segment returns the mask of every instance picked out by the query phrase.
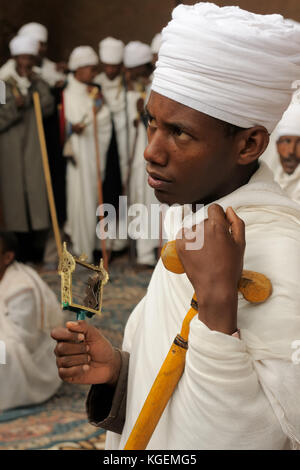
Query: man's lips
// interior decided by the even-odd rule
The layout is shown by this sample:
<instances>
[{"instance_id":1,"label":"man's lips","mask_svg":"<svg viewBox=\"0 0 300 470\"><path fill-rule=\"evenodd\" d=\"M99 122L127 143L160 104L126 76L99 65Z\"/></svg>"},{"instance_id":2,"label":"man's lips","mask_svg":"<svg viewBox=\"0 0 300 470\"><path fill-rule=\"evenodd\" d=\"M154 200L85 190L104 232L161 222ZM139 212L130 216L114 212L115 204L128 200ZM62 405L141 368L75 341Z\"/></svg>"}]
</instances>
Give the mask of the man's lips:
<instances>
[{"instance_id":1,"label":"man's lips","mask_svg":"<svg viewBox=\"0 0 300 470\"><path fill-rule=\"evenodd\" d=\"M165 189L171 182L171 181L165 178L165 177L153 172L148 172L148 184L154 189Z\"/></svg>"}]
</instances>

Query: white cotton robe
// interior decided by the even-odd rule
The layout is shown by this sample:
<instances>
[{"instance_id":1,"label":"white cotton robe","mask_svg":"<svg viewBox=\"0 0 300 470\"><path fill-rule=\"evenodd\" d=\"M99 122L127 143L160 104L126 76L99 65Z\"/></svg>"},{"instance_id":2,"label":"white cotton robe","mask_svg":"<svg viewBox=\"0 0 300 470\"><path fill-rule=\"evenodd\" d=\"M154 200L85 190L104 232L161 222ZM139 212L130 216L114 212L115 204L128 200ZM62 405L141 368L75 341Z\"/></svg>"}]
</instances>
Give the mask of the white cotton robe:
<instances>
[{"instance_id":1,"label":"white cotton robe","mask_svg":"<svg viewBox=\"0 0 300 470\"><path fill-rule=\"evenodd\" d=\"M15 262L8 267L3 278L0 282L0 340L5 343L6 351L6 364L0 364L0 411L18 407L41 403L50 398L57 390L61 383L58 375L54 353L55 342L50 335L51 328L63 325L63 313L55 295L41 279L36 272L27 266Z\"/></svg>"},{"instance_id":2,"label":"white cotton robe","mask_svg":"<svg viewBox=\"0 0 300 470\"><path fill-rule=\"evenodd\" d=\"M239 293L238 312L238 326L241 330L241 340L231 336L209 330L196 316L191 323L185 371L146 449L188 450L233 449L286 449L292 441L294 446L300 443L299 389L300 385L300 366L292 363L293 342L300 339L300 212L297 205L283 194L281 189L273 180L272 173L263 162L248 184L217 202L225 209L231 205L246 224L246 247L244 269L261 272L270 278L273 288L272 296L264 303L257 305L249 304ZM123 349L130 354L126 419L122 435L108 433L106 449L123 449L146 398L175 337L180 331L183 320L190 307L193 292L193 288L186 275L178 275L168 272L159 261L149 286L147 294L133 312L126 327ZM171 227L166 218L169 240L174 239L179 227Z\"/></svg>"},{"instance_id":3,"label":"white cotton robe","mask_svg":"<svg viewBox=\"0 0 300 470\"><path fill-rule=\"evenodd\" d=\"M126 110L126 98L125 89L122 82L122 76L118 76L113 80L108 79L105 73L102 73L96 77L95 82L101 85L104 98L107 105L111 113L115 128L119 157L119 161L121 174L121 178L123 186L126 185L128 170L128 158L129 160L128 151L127 121Z\"/></svg>"},{"instance_id":4,"label":"white cotton robe","mask_svg":"<svg viewBox=\"0 0 300 470\"><path fill-rule=\"evenodd\" d=\"M68 84L64 92L65 114L66 120L72 124L77 124L84 120L86 127L81 135L72 134L69 141L76 162L76 166L69 162L67 168L67 221L65 230L72 240L74 253L78 255L85 253L91 262L93 258L93 250L100 248L100 241L96 235L97 219L96 212L99 204L97 184L97 169L93 119L93 109L94 101L88 94L86 85L76 80L71 74L68 79ZM110 113L107 106L103 105L97 115L97 126L100 149L101 177L104 182L106 166L106 159L111 137L112 127Z\"/></svg>"}]
</instances>

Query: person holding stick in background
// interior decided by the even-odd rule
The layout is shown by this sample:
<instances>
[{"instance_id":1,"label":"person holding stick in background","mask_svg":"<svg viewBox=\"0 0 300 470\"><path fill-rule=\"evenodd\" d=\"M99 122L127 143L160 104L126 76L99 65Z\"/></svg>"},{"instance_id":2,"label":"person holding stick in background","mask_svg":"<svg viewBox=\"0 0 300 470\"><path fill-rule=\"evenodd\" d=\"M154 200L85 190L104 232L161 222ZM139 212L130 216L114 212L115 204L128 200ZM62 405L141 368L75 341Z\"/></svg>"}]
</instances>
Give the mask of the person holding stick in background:
<instances>
[{"instance_id":1,"label":"person holding stick in background","mask_svg":"<svg viewBox=\"0 0 300 470\"><path fill-rule=\"evenodd\" d=\"M0 77L6 84L6 104L0 106L0 188L5 230L14 231L22 247L22 261L30 261L36 263L42 262L46 240L50 224L47 195L42 163L41 152L33 103L33 92L39 93L43 117L50 116L54 108L54 100L50 92L49 86L39 77L33 71L39 48L38 40L28 37L17 36L10 43L10 49L13 60L12 68L2 70Z\"/></svg>"},{"instance_id":2,"label":"person holding stick in background","mask_svg":"<svg viewBox=\"0 0 300 470\"><path fill-rule=\"evenodd\" d=\"M97 218L95 213L100 202L99 185L103 181L105 176L107 152L110 144L112 128L110 113L108 107L104 104L102 95L99 88L93 82L97 74L97 67L99 63L99 59L95 51L90 46L82 46L73 50L69 60L69 69L73 72L68 75L68 83L64 91L64 103L66 127L66 142L63 154L68 157L67 174L67 219L65 230L72 240L74 253L78 255L84 253L89 261L93 261L93 252L101 248L100 243L96 235ZM101 155L97 155L99 149Z\"/></svg>"}]
</instances>

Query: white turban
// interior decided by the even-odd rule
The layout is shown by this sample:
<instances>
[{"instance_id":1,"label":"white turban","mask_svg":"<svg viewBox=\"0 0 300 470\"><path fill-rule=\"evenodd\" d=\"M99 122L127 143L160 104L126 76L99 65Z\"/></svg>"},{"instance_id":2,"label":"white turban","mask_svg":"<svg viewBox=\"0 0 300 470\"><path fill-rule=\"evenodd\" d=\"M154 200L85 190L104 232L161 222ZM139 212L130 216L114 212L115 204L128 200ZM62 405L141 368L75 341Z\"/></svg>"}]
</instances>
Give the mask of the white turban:
<instances>
[{"instance_id":1,"label":"white turban","mask_svg":"<svg viewBox=\"0 0 300 470\"><path fill-rule=\"evenodd\" d=\"M158 54L161 44L162 39L162 35L163 34L159 33L154 36L154 37L151 44L151 49L153 54Z\"/></svg>"},{"instance_id":2,"label":"white turban","mask_svg":"<svg viewBox=\"0 0 300 470\"><path fill-rule=\"evenodd\" d=\"M99 53L101 62L105 64L115 65L119 65L123 62L124 48L125 47L124 43L120 40L115 39L110 36L99 43Z\"/></svg>"},{"instance_id":3,"label":"white turban","mask_svg":"<svg viewBox=\"0 0 300 470\"><path fill-rule=\"evenodd\" d=\"M12 56L16 56L24 54L28 54L30 55L37 56L38 55L39 47L39 42L35 39L31 37L21 36L16 36L10 41L9 46L10 52Z\"/></svg>"},{"instance_id":4,"label":"white turban","mask_svg":"<svg viewBox=\"0 0 300 470\"><path fill-rule=\"evenodd\" d=\"M75 71L79 68L81 67L97 65L99 64L99 60L98 56L92 47L88 46L82 46L75 48L72 52L69 59L69 63L68 66L71 71Z\"/></svg>"},{"instance_id":5,"label":"white turban","mask_svg":"<svg viewBox=\"0 0 300 470\"><path fill-rule=\"evenodd\" d=\"M300 104L291 104L284 114L275 131L276 137L278 139L283 136L300 136Z\"/></svg>"},{"instance_id":6,"label":"white turban","mask_svg":"<svg viewBox=\"0 0 300 470\"><path fill-rule=\"evenodd\" d=\"M162 45L159 52L159 59L155 73L152 88L155 92L213 117L244 128L262 125L271 133L289 105L293 91L291 83L300 78L300 28L280 15L260 15L248 12L237 7L219 7L214 4L203 2L191 6L181 5L173 10L172 20L162 32Z\"/></svg>"},{"instance_id":7,"label":"white turban","mask_svg":"<svg viewBox=\"0 0 300 470\"><path fill-rule=\"evenodd\" d=\"M31 23L25 24L25 25L21 27L18 33L18 36L29 36L35 38L37 41L42 42L47 42L48 40L48 32L46 27L38 23L33 22Z\"/></svg>"},{"instance_id":8,"label":"white turban","mask_svg":"<svg viewBox=\"0 0 300 470\"><path fill-rule=\"evenodd\" d=\"M150 46L139 41L132 41L125 46L124 53L124 64L126 68L132 68L152 62L152 52Z\"/></svg>"}]
</instances>

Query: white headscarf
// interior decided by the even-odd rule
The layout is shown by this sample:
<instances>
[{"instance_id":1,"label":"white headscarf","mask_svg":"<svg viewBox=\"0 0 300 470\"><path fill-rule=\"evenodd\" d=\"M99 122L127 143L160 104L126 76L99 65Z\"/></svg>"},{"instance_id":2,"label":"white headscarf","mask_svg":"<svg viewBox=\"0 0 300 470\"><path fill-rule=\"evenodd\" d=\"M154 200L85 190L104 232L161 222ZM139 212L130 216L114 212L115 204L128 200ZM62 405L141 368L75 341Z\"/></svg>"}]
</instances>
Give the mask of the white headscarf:
<instances>
[{"instance_id":1,"label":"white headscarf","mask_svg":"<svg viewBox=\"0 0 300 470\"><path fill-rule=\"evenodd\" d=\"M300 104L294 104L291 104L284 114L276 129L276 137L277 139L283 136L300 136Z\"/></svg>"},{"instance_id":2,"label":"white headscarf","mask_svg":"<svg viewBox=\"0 0 300 470\"><path fill-rule=\"evenodd\" d=\"M123 61L124 49L125 45L122 41L111 37L107 37L106 39L102 40L99 44L99 53L101 62L106 64L117 65L122 63Z\"/></svg>"},{"instance_id":3,"label":"white headscarf","mask_svg":"<svg viewBox=\"0 0 300 470\"><path fill-rule=\"evenodd\" d=\"M96 53L92 47L88 46L81 46L76 48L75 48L72 52L69 59L69 63L68 65L70 70L75 72L78 68L87 66L98 65L99 61L99 59Z\"/></svg>"},{"instance_id":4,"label":"white headscarf","mask_svg":"<svg viewBox=\"0 0 300 470\"><path fill-rule=\"evenodd\" d=\"M158 54L159 50L161 45L162 37L161 33L159 33L154 36L154 37L151 44L151 49L153 54Z\"/></svg>"},{"instance_id":5,"label":"white headscarf","mask_svg":"<svg viewBox=\"0 0 300 470\"><path fill-rule=\"evenodd\" d=\"M42 42L47 42L48 40L48 32L46 27L41 24L33 22L26 24L20 28L19 33L18 31L18 36L29 36L35 38L37 41Z\"/></svg>"},{"instance_id":6,"label":"white headscarf","mask_svg":"<svg viewBox=\"0 0 300 470\"><path fill-rule=\"evenodd\" d=\"M132 41L125 46L124 53L124 65L128 68L132 68L152 62L152 52L150 46L139 41Z\"/></svg>"},{"instance_id":7,"label":"white headscarf","mask_svg":"<svg viewBox=\"0 0 300 470\"><path fill-rule=\"evenodd\" d=\"M248 128L261 124L271 133L287 108L291 99L292 91L292 83L300 77L300 26L286 20L280 15L260 15L248 12L237 7L219 7L211 3L203 2L190 6L181 4L173 11L172 20L162 32L162 43L152 88L157 93L211 116L241 127Z\"/></svg>"},{"instance_id":8,"label":"white headscarf","mask_svg":"<svg viewBox=\"0 0 300 470\"><path fill-rule=\"evenodd\" d=\"M10 52L13 57L16 56L23 54L27 54L37 56L38 54L39 48L39 44L37 40L31 37L23 36L16 36L10 41L9 46Z\"/></svg>"}]
</instances>

